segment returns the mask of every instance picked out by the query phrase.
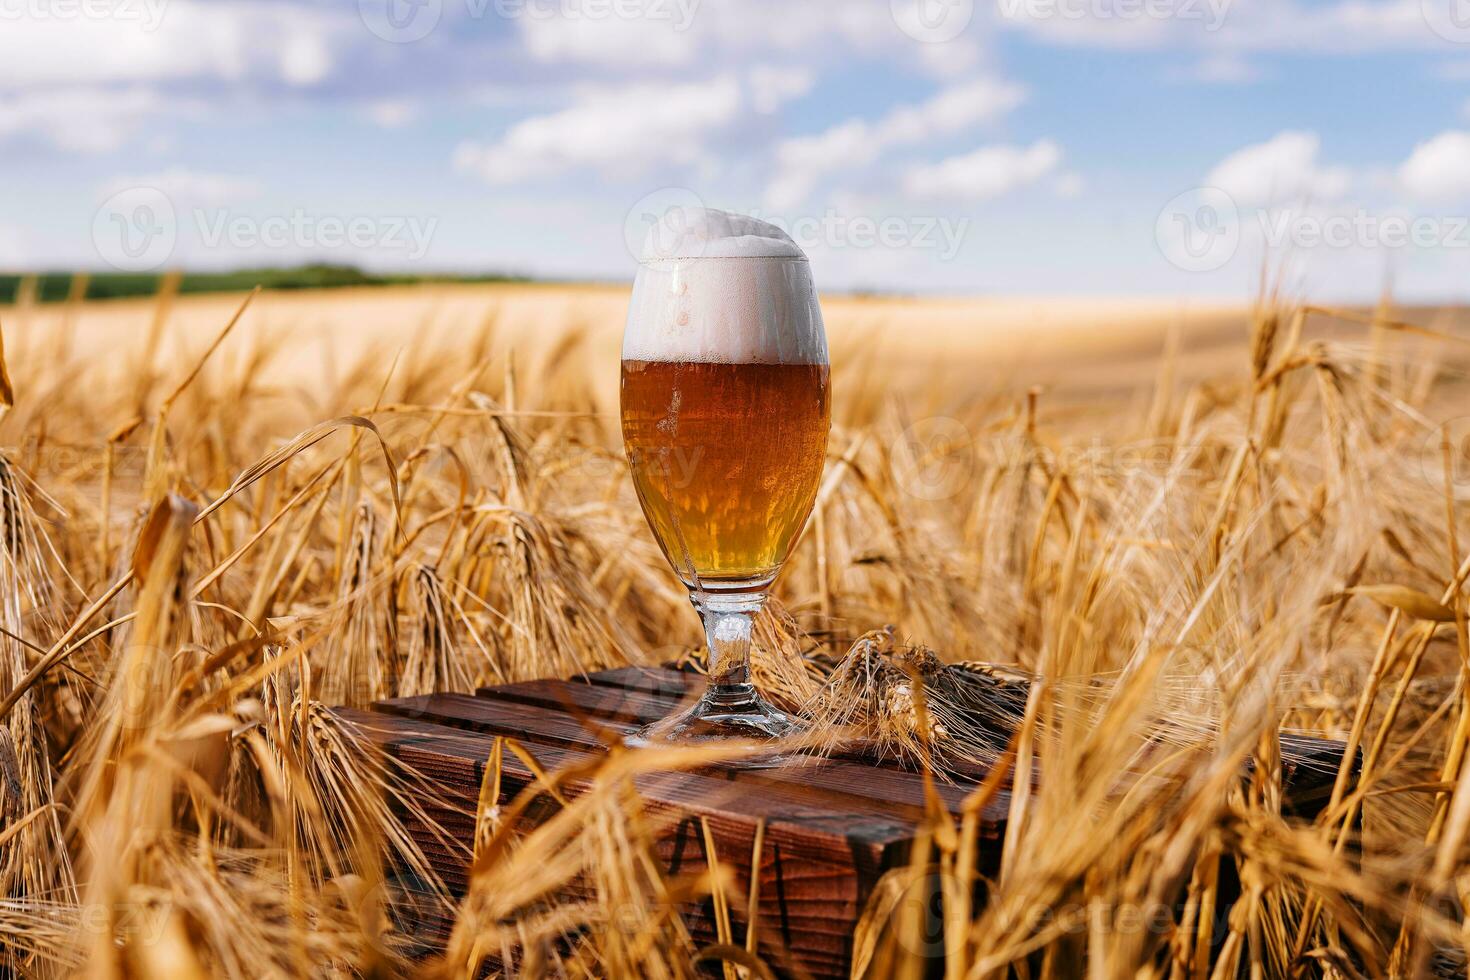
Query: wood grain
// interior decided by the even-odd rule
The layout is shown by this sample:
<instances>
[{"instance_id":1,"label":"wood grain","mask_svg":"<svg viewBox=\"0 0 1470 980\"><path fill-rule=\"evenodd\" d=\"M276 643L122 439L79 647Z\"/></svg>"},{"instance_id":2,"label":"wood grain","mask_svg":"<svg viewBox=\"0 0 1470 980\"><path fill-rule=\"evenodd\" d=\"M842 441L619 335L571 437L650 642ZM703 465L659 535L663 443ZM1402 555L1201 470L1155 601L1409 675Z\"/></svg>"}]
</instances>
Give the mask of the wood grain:
<instances>
[{"instance_id":1,"label":"wood grain","mask_svg":"<svg viewBox=\"0 0 1470 980\"><path fill-rule=\"evenodd\" d=\"M635 781L648 815L662 827L658 855L669 873L698 872L706 866L702 822L708 822L721 866L733 870L735 895L745 895L752 873L760 876L760 952L785 975L847 977L856 922L881 875L906 862L914 827L926 803L922 776L890 765L850 755L769 769L711 767L694 772L646 774ZM702 689L702 677L670 669L625 668L570 680L543 680L480 690L476 695L437 694L379 702L371 711L337 710L394 760L440 787L443 799L424 804L448 840L417 823L409 827L446 884L457 892L465 889L474 811L483 774L497 735L515 738L547 773L592 760L629 731L669 713ZM1302 735L1282 735L1283 784L1289 809L1308 818L1326 803L1343 745ZM998 868L1010 797L1004 790L981 813L980 872L987 875ZM502 754L502 805L536 781L531 769L511 752ZM983 772L933 784L940 804L956 814ZM714 912L708 902L681 910L698 942L714 942ZM765 822L765 844L754 872L750 860L757 826ZM738 943L744 935L744 901L730 903ZM427 943L442 942L449 923L425 923ZM588 788L573 780L562 791L573 797Z\"/></svg>"}]
</instances>

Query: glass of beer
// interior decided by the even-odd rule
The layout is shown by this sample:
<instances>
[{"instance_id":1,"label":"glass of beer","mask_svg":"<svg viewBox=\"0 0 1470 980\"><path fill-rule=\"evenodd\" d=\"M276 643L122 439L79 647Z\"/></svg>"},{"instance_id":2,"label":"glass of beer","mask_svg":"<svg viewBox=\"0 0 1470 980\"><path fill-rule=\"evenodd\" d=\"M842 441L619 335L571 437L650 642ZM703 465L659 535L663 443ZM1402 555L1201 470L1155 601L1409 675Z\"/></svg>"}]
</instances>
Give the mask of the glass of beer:
<instances>
[{"instance_id":1,"label":"glass of beer","mask_svg":"<svg viewBox=\"0 0 1470 980\"><path fill-rule=\"evenodd\" d=\"M830 420L829 362L823 323L806 255L780 228L745 216L704 209L671 209L651 229L635 281L622 350L621 417L625 449L637 495L654 535L703 621L708 649L708 685L700 702L633 735L630 744L781 738L799 731L799 721L766 701L750 682L749 658L753 621L811 512L823 472Z\"/></svg>"}]
</instances>

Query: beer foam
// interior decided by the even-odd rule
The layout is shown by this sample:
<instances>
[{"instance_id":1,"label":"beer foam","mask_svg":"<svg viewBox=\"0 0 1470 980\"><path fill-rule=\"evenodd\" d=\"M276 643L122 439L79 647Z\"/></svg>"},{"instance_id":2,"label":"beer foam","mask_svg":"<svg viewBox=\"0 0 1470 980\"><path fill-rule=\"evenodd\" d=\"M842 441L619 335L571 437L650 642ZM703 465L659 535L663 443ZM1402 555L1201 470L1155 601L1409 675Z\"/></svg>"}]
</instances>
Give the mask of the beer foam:
<instances>
[{"instance_id":1,"label":"beer foam","mask_svg":"<svg viewBox=\"0 0 1470 980\"><path fill-rule=\"evenodd\" d=\"M807 258L791 238L774 225L747 216L709 209L673 209L650 231L633 289L622 352L625 360L801 364L826 363L828 359L822 318Z\"/></svg>"}]
</instances>

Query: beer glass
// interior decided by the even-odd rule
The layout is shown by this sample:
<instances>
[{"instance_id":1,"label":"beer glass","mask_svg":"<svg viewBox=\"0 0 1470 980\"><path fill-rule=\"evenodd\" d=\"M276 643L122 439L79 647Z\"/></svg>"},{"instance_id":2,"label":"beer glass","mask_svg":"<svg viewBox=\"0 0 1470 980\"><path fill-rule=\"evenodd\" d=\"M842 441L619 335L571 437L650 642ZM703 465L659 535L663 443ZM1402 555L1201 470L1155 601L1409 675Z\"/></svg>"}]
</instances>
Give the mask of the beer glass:
<instances>
[{"instance_id":1,"label":"beer glass","mask_svg":"<svg viewBox=\"0 0 1470 980\"><path fill-rule=\"evenodd\" d=\"M622 350L621 415L624 444L636 493L651 530L703 620L709 654L707 690L694 707L649 726L628 739L633 744L779 738L798 731L799 721L767 702L750 682L749 657L753 621L813 508L822 474L830 421L829 361L822 319L806 255L777 227L748 217L705 209L672 209L651 229L635 281Z\"/></svg>"}]
</instances>

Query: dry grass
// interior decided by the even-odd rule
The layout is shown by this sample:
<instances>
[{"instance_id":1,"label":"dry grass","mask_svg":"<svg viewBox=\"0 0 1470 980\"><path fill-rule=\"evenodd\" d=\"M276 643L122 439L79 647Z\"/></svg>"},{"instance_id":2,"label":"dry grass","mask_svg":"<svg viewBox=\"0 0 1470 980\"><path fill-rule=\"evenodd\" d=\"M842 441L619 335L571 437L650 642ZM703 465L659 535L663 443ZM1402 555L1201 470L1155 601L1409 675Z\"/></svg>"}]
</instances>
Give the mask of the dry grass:
<instances>
[{"instance_id":1,"label":"dry grass","mask_svg":"<svg viewBox=\"0 0 1470 980\"><path fill-rule=\"evenodd\" d=\"M958 821L936 813L921 826L913 863L884 880L854 941L872 976L917 976L915 883L942 872L946 977L1418 976L1464 969L1470 889L1466 580L1470 567L1462 447L1437 428L1465 396L1464 347L1434 318L1342 315L1284 304L1187 316L1070 304L844 302L830 304L837 423L818 511L758 631L757 678L783 701L818 718L832 745L857 735L936 773L985 764L995 771ZM713 891L727 918L747 907L721 874L671 878L650 857L657 828L632 789L638 770L700 762L689 755L617 754L594 771L548 774L540 795L575 777L594 787L524 837L513 807L480 806L475 841L451 841L472 868L469 897L451 901L395 811L424 820L443 802L422 779L388 770L323 706L697 654L698 626L644 526L619 459L614 397L619 291L516 288L266 298L222 334L241 298L3 311L13 393L0 465L0 973L107 977L474 976L484 966L531 975L693 976L701 960L757 976L765 965L732 944L700 951L672 908ZM1345 737L1365 758L1361 782L1340 778L1328 810L1312 824L1283 815L1276 734L1286 728ZM1045 774L1014 792L1004 862L982 905L972 900L979 808L1013 770ZM416 923L452 923L447 952L424 960ZM391 878L407 873L428 891L407 904ZM1228 865L1244 886L1230 905L1218 885Z\"/></svg>"}]
</instances>

